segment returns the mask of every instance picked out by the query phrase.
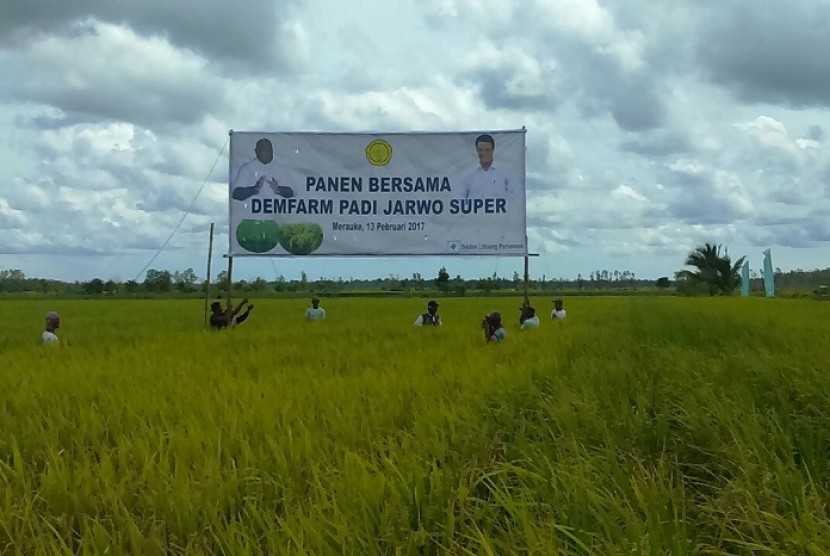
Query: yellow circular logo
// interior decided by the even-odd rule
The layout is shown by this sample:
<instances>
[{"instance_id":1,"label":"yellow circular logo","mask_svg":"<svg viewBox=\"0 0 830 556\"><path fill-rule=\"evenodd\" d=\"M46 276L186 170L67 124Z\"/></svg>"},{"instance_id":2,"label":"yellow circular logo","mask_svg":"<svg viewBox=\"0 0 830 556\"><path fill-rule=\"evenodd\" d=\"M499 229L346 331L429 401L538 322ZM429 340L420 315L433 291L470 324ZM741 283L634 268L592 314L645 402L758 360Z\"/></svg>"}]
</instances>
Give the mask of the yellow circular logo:
<instances>
[{"instance_id":1,"label":"yellow circular logo","mask_svg":"<svg viewBox=\"0 0 830 556\"><path fill-rule=\"evenodd\" d=\"M391 160L393 151L391 146L387 141L378 139L368 144L366 148L366 156L368 161L375 166L386 166Z\"/></svg>"}]
</instances>

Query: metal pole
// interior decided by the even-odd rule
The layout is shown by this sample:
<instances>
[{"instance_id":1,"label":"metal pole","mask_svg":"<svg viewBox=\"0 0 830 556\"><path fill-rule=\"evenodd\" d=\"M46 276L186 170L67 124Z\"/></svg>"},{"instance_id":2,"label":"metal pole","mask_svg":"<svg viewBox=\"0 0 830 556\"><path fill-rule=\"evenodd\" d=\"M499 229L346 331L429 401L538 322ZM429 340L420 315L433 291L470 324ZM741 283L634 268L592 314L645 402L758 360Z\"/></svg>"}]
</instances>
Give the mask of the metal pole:
<instances>
[{"instance_id":1,"label":"metal pole","mask_svg":"<svg viewBox=\"0 0 830 556\"><path fill-rule=\"evenodd\" d=\"M210 228L210 233L209 248L207 258L207 265L205 285L204 320L206 325L208 321L208 313L211 278L211 263L214 233L214 223L211 221Z\"/></svg>"},{"instance_id":2,"label":"metal pole","mask_svg":"<svg viewBox=\"0 0 830 556\"><path fill-rule=\"evenodd\" d=\"M529 296L528 292L529 288L529 256L527 253L524 257L524 299L525 303L529 303ZM527 235L526 237L526 247L527 245Z\"/></svg>"},{"instance_id":3,"label":"metal pole","mask_svg":"<svg viewBox=\"0 0 830 556\"><path fill-rule=\"evenodd\" d=\"M227 287L227 307L229 310L232 306L232 287L233 283L232 279L233 261L233 257L229 256L228 258Z\"/></svg>"}]
</instances>

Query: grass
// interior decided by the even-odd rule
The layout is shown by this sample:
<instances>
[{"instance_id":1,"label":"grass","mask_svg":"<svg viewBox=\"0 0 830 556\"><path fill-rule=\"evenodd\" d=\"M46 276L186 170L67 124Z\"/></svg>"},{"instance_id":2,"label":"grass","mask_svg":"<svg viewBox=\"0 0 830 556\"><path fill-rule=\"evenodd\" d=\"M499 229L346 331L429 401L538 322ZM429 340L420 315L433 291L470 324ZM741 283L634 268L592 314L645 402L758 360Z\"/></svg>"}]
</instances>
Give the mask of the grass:
<instances>
[{"instance_id":1,"label":"grass","mask_svg":"<svg viewBox=\"0 0 830 556\"><path fill-rule=\"evenodd\" d=\"M200 301L65 301L54 307L43 302L4 301L0 341L0 554L726 554L825 554L830 552L830 418L827 382L828 307L808 300L632 298L566 300L569 320L520 333L516 299L444 299L442 329L413 329L422 299L324 299L329 321L302 323L304 300L260 300L249 321L236 330L218 334L202 330ZM508 340L501 345L484 345L478 325L484 312L500 308L508 322ZM52 308L61 311L63 348L37 347L42 315ZM550 300L535 300L545 317Z\"/></svg>"}]
</instances>

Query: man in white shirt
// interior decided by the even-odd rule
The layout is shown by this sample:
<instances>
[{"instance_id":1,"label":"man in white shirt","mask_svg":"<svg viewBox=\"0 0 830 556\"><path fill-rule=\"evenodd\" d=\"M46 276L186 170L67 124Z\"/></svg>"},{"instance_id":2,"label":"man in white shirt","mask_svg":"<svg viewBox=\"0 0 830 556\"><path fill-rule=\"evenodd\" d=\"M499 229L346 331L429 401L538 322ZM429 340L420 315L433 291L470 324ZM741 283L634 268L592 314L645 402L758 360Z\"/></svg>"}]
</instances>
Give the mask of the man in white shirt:
<instances>
[{"instance_id":1,"label":"man in white shirt","mask_svg":"<svg viewBox=\"0 0 830 556\"><path fill-rule=\"evenodd\" d=\"M513 195L513 190L506 169L494 161L495 142L492 136L486 134L478 136L475 143L479 164L464 177L461 187L460 194L460 199L491 198L501 198L510 199Z\"/></svg>"},{"instance_id":2,"label":"man in white shirt","mask_svg":"<svg viewBox=\"0 0 830 556\"><path fill-rule=\"evenodd\" d=\"M41 341L42 345L58 344L59 340L55 332L60 326L60 319L58 313L54 311L50 311L45 318L45 329L42 334Z\"/></svg>"},{"instance_id":3,"label":"man in white shirt","mask_svg":"<svg viewBox=\"0 0 830 556\"><path fill-rule=\"evenodd\" d=\"M566 310L563 307L563 302L560 298L553 301L555 307L551 313L551 319L563 320L566 318L567 314Z\"/></svg>"},{"instance_id":4,"label":"man in white shirt","mask_svg":"<svg viewBox=\"0 0 830 556\"><path fill-rule=\"evenodd\" d=\"M311 299L312 306L306 310L305 318L307 321L318 320L325 320L326 316L325 310L321 307L319 307L319 298L315 297Z\"/></svg>"},{"instance_id":5,"label":"man in white shirt","mask_svg":"<svg viewBox=\"0 0 830 556\"><path fill-rule=\"evenodd\" d=\"M427 303L427 312L418 317L415 322L415 326L441 326L441 317L437 313L439 305L436 301L432 300Z\"/></svg>"},{"instance_id":6,"label":"man in white shirt","mask_svg":"<svg viewBox=\"0 0 830 556\"><path fill-rule=\"evenodd\" d=\"M530 305L529 301L525 301L520 308L521 313L519 321L521 330L524 330L532 328L537 328L540 326L540 322L535 310L535 308Z\"/></svg>"},{"instance_id":7,"label":"man in white shirt","mask_svg":"<svg viewBox=\"0 0 830 556\"><path fill-rule=\"evenodd\" d=\"M268 139L263 138L258 140L254 151L256 158L247 162L240 167L233 181L232 198L238 201L244 201L258 194L264 185L268 184L274 194L286 198L294 197L295 193L285 177L278 175L280 171L275 164L271 164L273 160L273 146Z\"/></svg>"}]
</instances>

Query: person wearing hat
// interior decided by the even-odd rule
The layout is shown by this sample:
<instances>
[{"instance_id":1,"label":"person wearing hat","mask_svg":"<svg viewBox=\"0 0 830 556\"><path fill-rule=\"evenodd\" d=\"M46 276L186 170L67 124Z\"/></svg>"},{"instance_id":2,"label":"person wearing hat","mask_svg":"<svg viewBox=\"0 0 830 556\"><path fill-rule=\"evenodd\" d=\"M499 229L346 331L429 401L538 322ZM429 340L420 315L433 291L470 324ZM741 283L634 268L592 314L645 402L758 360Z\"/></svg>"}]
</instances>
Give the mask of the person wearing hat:
<instances>
[{"instance_id":1,"label":"person wearing hat","mask_svg":"<svg viewBox=\"0 0 830 556\"><path fill-rule=\"evenodd\" d=\"M554 305L554 308L551 313L551 319L562 320L566 319L567 313L563 307L563 303L562 299L557 299L553 301Z\"/></svg>"},{"instance_id":2,"label":"person wearing hat","mask_svg":"<svg viewBox=\"0 0 830 556\"><path fill-rule=\"evenodd\" d=\"M326 320L326 310L319 306L320 301L318 297L313 297L311 301L312 306L307 309L305 314L305 318L307 321L318 320Z\"/></svg>"},{"instance_id":3,"label":"person wearing hat","mask_svg":"<svg viewBox=\"0 0 830 556\"><path fill-rule=\"evenodd\" d=\"M430 300L427 305L427 312L419 316L415 321L415 326L441 326L441 319L437 312L439 305L435 300Z\"/></svg>"},{"instance_id":4,"label":"person wearing hat","mask_svg":"<svg viewBox=\"0 0 830 556\"><path fill-rule=\"evenodd\" d=\"M540 324L539 318L536 313L535 308L530 305L529 301L525 300L519 309L521 312L519 319L520 325L520 329L538 328Z\"/></svg>"},{"instance_id":5,"label":"person wearing hat","mask_svg":"<svg viewBox=\"0 0 830 556\"><path fill-rule=\"evenodd\" d=\"M42 334L41 341L42 345L59 344L59 339L55 332L60 326L60 318L57 312L51 310L45 317L45 328Z\"/></svg>"},{"instance_id":6,"label":"person wearing hat","mask_svg":"<svg viewBox=\"0 0 830 556\"><path fill-rule=\"evenodd\" d=\"M492 311L483 318L482 325L486 342L502 342L506 337L506 332L502 324L502 319L500 313L497 311Z\"/></svg>"},{"instance_id":7,"label":"person wearing hat","mask_svg":"<svg viewBox=\"0 0 830 556\"><path fill-rule=\"evenodd\" d=\"M246 320L254 307L245 297L235 309L230 308L223 310L221 302L217 300L211 304L211 308L210 325L213 329L218 330L235 327ZM242 309L247 304L248 306L244 313L239 315Z\"/></svg>"}]
</instances>

